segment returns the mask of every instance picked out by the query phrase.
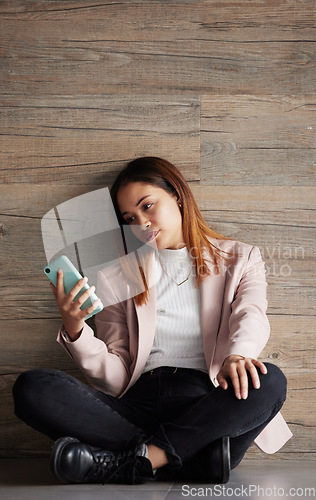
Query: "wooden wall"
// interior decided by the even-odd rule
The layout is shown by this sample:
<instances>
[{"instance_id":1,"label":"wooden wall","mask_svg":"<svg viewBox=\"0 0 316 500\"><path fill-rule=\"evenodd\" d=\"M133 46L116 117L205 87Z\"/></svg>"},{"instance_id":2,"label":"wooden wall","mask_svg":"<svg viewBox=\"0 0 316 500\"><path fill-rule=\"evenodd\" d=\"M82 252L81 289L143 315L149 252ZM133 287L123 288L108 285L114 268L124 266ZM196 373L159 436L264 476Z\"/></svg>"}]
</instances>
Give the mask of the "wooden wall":
<instances>
[{"instance_id":1,"label":"wooden wall","mask_svg":"<svg viewBox=\"0 0 316 500\"><path fill-rule=\"evenodd\" d=\"M81 376L55 341L60 317L42 268L46 264L40 226L42 216L54 206L77 195L111 184L118 170L131 158L148 154L165 157L177 164L189 181L205 219L218 232L260 247L267 266L271 338L262 355L263 360L274 362L283 369L288 379L288 398L282 410L295 437L270 459L309 459L315 456L315 282L315 196L316 100L315 93L316 71L316 5L314 0L262 0L106 1L0 1L1 57L1 148L0 187L1 343L0 456L47 455L50 451L50 441L20 422L13 414L11 387L19 372L36 367L54 367ZM262 458L263 454L253 447L246 455L250 458Z\"/></svg>"}]
</instances>

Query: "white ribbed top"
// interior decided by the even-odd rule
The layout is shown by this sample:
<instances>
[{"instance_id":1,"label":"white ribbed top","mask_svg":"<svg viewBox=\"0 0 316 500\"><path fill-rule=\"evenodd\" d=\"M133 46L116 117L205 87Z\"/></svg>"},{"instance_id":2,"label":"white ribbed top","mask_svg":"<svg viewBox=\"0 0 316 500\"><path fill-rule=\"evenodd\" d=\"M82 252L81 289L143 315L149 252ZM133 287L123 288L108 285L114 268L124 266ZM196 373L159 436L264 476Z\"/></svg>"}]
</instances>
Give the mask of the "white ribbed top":
<instances>
[{"instance_id":1,"label":"white ribbed top","mask_svg":"<svg viewBox=\"0 0 316 500\"><path fill-rule=\"evenodd\" d=\"M163 249L156 252L155 265L158 279L156 284L157 296L157 323L153 347L143 371L145 372L161 366L169 366L198 369L207 372L207 368L204 353L201 328L200 299L200 289L195 287L195 271L192 260L186 247L178 250ZM178 286L166 275L161 266L159 259L167 273L178 283L186 279L193 265L189 280Z\"/></svg>"}]
</instances>

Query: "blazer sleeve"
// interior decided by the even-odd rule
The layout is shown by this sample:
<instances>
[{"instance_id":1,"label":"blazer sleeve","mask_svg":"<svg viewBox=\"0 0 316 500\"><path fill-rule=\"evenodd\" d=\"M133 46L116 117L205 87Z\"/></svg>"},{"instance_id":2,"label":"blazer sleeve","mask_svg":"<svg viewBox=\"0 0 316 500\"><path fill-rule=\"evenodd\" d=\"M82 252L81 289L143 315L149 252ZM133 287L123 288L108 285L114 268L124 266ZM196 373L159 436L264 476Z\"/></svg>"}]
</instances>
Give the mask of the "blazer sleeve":
<instances>
[{"instance_id":1,"label":"blazer sleeve","mask_svg":"<svg viewBox=\"0 0 316 500\"><path fill-rule=\"evenodd\" d=\"M265 266L258 247L252 247L250 251L245 265L242 271L240 279L237 285L233 301L231 305L231 312L229 320L229 336L224 355L223 361L229 354L238 354L245 357L257 358L267 343L270 333L270 325L266 314L267 308L267 285L265 273Z\"/></svg>"},{"instance_id":2,"label":"blazer sleeve","mask_svg":"<svg viewBox=\"0 0 316 500\"><path fill-rule=\"evenodd\" d=\"M113 305L106 307L99 313L95 317L95 322L97 333L95 337L93 330L86 323L80 336L76 341L68 342L62 334L62 327L58 333L57 341L64 348L85 376L88 382L95 388L103 392L114 396L118 396L128 384L130 367L129 336L124 303L118 301L109 282L103 273L99 271L97 281L97 293L103 303L112 303Z\"/></svg>"}]
</instances>

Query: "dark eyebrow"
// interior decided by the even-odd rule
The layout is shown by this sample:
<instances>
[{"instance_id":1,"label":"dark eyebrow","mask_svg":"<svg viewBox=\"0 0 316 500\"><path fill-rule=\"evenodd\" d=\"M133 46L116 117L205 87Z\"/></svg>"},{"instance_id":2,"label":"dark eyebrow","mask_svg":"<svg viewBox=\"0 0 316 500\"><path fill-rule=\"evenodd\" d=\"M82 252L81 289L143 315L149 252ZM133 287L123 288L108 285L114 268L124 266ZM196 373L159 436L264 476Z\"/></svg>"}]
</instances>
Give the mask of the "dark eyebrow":
<instances>
[{"instance_id":1,"label":"dark eyebrow","mask_svg":"<svg viewBox=\"0 0 316 500\"><path fill-rule=\"evenodd\" d=\"M139 206L140 203L146 198L150 196L151 195L147 195L143 197L137 202L136 207ZM125 215L129 212L125 212L123 213L122 214L123 218L124 216Z\"/></svg>"}]
</instances>

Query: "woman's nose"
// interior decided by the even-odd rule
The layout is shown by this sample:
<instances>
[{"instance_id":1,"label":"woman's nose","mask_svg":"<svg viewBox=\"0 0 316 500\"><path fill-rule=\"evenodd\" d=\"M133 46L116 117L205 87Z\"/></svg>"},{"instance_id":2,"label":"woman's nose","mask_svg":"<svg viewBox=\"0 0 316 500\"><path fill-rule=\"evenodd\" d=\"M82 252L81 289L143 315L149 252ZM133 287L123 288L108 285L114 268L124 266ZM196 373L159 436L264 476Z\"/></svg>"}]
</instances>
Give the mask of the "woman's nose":
<instances>
[{"instance_id":1,"label":"woman's nose","mask_svg":"<svg viewBox=\"0 0 316 500\"><path fill-rule=\"evenodd\" d=\"M147 222L143 224L140 224L141 229L144 231L145 231L150 227L150 223L148 222Z\"/></svg>"},{"instance_id":2,"label":"woman's nose","mask_svg":"<svg viewBox=\"0 0 316 500\"><path fill-rule=\"evenodd\" d=\"M138 218L137 223L143 231L145 231L149 228L151 224L150 222L144 214L140 214Z\"/></svg>"}]
</instances>

